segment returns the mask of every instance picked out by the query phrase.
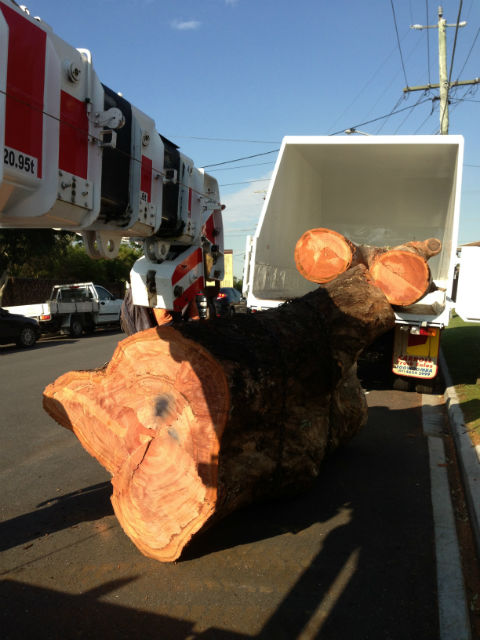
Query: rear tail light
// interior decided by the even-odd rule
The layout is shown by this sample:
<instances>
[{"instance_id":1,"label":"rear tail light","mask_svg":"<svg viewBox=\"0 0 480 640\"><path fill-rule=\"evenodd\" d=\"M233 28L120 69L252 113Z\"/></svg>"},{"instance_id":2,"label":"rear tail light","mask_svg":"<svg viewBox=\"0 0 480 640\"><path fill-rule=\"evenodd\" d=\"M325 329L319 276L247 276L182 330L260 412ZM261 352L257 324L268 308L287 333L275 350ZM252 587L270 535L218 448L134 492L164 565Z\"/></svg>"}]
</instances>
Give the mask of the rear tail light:
<instances>
[{"instance_id":1,"label":"rear tail light","mask_svg":"<svg viewBox=\"0 0 480 640\"><path fill-rule=\"evenodd\" d=\"M227 297L225 293L219 293L217 296L217 300L223 299Z\"/></svg>"},{"instance_id":2,"label":"rear tail light","mask_svg":"<svg viewBox=\"0 0 480 640\"><path fill-rule=\"evenodd\" d=\"M43 314L41 315L40 316L40 320L43 321L50 321L52 317L51 314Z\"/></svg>"},{"instance_id":3,"label":"rear tail light","mask_svg":"<svg viewBox=\"0 0 480 640\"><path fill-rule=\"evenodd\" d=\"M410 333L414 335L431 336L436 336L437 332L437 328L411 327L410 329Z\"/></svg>"}]
</instances>

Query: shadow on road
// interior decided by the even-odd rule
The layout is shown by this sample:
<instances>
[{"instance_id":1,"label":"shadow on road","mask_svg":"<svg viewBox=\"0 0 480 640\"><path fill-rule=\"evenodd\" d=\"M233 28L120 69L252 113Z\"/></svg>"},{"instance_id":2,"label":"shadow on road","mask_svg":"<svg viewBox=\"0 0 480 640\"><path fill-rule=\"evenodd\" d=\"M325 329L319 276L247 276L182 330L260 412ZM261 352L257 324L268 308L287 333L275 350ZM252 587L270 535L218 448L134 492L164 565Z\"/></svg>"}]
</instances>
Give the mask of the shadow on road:
<instances>
[{"instance_id":1,"label":"shadow on road","mask_svg":"<svg viewBox=\"0 0 480 640\"><path fill-rule=\"evenodd\" d=\"M111 482L104 482L61 496L55 496L37 505L37 510L0 523L0 551L4 551L12 547L25 544L43 536L65 529L84 521L93 521L112 514L113 510L109 499L112 492Z\"/></svg>"},{"instance_id":2,"label":"shadow on road","mask_svg":"<svg viewBox=\"0 0 480 640\"><path fill-rule=\"evenodd\" d=\"M37 587L11 580L6 580L0 583L0 601L8 603L8 607L0 615L3 640L17 640L31 638L57 640L68 640L72 638L101 638L105 640L128 640L140 639L171 640L193 639L240 640L252 637L219 629L211 629L198 634L194 633L195 622L175 618L104 602L100 599L110 593L135 582L139 577L135 576L126 579L109 582L79 595L70 595L51 589Z\"/></svg>"},{"instance_id":3,"label":"shadow on road","mask_svg":"<svg viewBox=\"0 0 480 640\"><path fill-rule=\"evenodd\" d=\"M233 514L199 536L189 546L173 569L178 583L188 584L193 560L213 556L206 569L238 585L245 579L245 568L235 558L240 551L248 562L250 543L275 539L268 549L268 560L261 561L258 589L263 584L277 588L273 581L283 563L289 577L292 572L298 577L289 590L278 584L278 593L287 593L271 612L258 635L237 633L245 602L254 599L253 610L263 596L260 589L238 605L238 620L232 619L232 629L211 628L197 633L199 608L213 606L211 600L194 591L189 595L198 613L189 620L156 613L154 604L141 609L104 602L102 598L124 587L138 594L135 582L147 578L144 574L109 582L77 596L6 579L0 588L3 605L2 637L13 640L20 638L134 638L243 640L247 638L285 640L296 638L351 639L436 640L438 635L435 570L427 443L421 429L419 409L392 409L372 403L367 428L325 462L312 490L295 498L255 505ZM96 519L111 513L108 482L41 503L38 511L10 521L0 526L4 548L14 544L22 544L44 533L61 529L79 521ZM235 594L230 590L218 590L215 606L235 607ZM307 549L317 549L307 567L300 562ZM160 573L158 585L164 584Z\"/></svg>"},{"instance_id":4,"label":"shadow on road","mask_svg":"<svg viewBox=\"0 0 480 640\"><path fill-rule=\"evenodd\" d=\"M383 406L372 406L369 415L369 425L346 446L334 453L324 464L313 490L295 498L253 506L231 515L211 530L199 535L181 556L184 562L209 553L288 533L298 535L298 546L304 545L304 531L318 523L326 525L318 542L321 549L263 628L260 638L296 638L308 630L306 638L365 638L438 639L435 567L427 442L422 432L418 409L392 410ZM272 557L272 566L278 562Z\"/></svg>"}]
</instances>

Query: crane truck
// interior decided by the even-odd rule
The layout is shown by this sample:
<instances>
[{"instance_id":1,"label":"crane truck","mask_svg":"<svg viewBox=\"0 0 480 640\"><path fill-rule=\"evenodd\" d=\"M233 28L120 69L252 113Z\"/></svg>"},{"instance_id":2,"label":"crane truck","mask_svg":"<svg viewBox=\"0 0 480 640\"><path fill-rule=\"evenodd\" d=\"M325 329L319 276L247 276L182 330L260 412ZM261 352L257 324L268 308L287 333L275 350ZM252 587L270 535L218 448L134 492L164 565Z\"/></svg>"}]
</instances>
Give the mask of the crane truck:
<instances>
[{"instance_id":1,"label":"crane truck","mask_svg":"<svg viewBox=\"0 0 480 640\"><path fill-rule=\"evenodd\" d=\"M396 308L391 365L394 386L400 388L416 385L418 390L432 390L437 374L441 330L448 325L452 310L469 322L480 322L480 295L478 285L480 270L480 246L457 247L464 144L463 136L443 136L365 136L359 137L287 136L283 140L255 234L247 239L244 275L244 292L248 305L253 311L277 306L286 300L304 295L318 285L303 278L295 266L294 254L296 242L306 230L324 227L340 233L356 244L394 247L409 241L435 237L442 241L442 251L429 262L435 288L413 305Z\"/></svg>"},{"instance_id":2,"label":"crane truck","mask_svg":"<svg viewBox=\"0 0 480 640\"><path fill-rule=\"evenodd\" d=\"M3 162L0 166L0 228L55 228L81 233L87 253L94 258L114 258L123 239L142 240L144 253L130 272L133 304L184 313L198 295L214 296L224 273L222 208L217 181L195 165L175 144L157 132L154 120L100 81L94 69L90 51L73 47L57 36L49 25L12 0L0 0L0 144L3 148Z\"/></svg>"}]
</instances>

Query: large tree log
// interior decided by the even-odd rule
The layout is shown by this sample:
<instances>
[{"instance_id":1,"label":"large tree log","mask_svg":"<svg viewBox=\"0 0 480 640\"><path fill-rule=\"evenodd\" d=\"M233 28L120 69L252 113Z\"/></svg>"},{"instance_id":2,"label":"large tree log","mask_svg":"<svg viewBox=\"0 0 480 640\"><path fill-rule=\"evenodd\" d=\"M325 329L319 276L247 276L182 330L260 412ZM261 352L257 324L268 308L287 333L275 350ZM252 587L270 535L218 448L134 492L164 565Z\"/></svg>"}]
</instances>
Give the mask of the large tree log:
<instances>
[{"instance_id":1,"label":"large tree log","mask_svg":"<svg viewBox=\"0 0 480 640\"><path fill-rule=\"evenodd\" d=\"M277 309L256 314L246 314L233 319L183 323L141 331L120 342L110 363L104 369L66 373L44 390L44 409L63 426L73 430L87 451L112 473L114 511L125 531L144 554L162 561L176 560L194 533L243 505L262 499L306 488L317 475L325 455L350 438L364 425L367 411L364 395L356 375L356 359L365 346L394 325L394 314L384 295L372 284L367 269L360 264L330 284Z\"/></svg>"},{"instance_id":2,"label":"large tree log","mask_svg":"<svg viewBox=\"0 0 480 640\"><path fill-rule=\"evenodd\" d=\"M363 264L369 268L374 284L382 290L391 304L398 306L407 306L413 304L425 295L431 286L431 276L427 260L440 252L442 245L438 239L432 238L422 241L413 241L391 248L355 244L337 232L322 227L305 232L297 242L295 250L295 260L298 271L308 280L318 283L328 283L352 266Z\"/></svg>"}]
</instances>

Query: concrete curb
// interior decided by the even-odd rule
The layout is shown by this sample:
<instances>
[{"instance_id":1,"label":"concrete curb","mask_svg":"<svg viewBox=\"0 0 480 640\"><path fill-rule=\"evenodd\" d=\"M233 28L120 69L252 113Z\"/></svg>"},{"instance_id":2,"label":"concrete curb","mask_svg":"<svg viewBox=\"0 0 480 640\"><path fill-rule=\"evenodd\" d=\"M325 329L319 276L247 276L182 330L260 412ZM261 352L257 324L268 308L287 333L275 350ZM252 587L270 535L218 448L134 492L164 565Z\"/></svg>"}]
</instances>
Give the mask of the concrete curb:
<instances>
[{"instance_id":1,"label":"concrete curb","mask_svg":"<svg viewBox=\"0 0 480 640\"><path fill-rule=\"evenodd\" d=\"M446 387L444 395L444 399L452 429L466 495L467 503L471 519L478 554L480 555L480 446L474 447L466 428L463 414L460 407L460 402L456 393L443 353L440 351L439 359L445 382Z\"/></svg>"}]
</instances>

